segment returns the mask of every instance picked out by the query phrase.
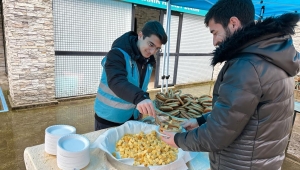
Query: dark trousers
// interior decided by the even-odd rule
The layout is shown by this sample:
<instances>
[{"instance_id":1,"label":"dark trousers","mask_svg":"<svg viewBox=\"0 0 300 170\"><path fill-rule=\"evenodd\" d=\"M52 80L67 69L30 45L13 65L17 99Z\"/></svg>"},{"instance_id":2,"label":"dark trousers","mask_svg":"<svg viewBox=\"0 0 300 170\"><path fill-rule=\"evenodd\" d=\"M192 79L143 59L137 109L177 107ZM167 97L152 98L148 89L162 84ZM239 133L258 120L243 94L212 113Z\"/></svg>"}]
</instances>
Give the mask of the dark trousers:
<instances>
[{"instance_id":1,"label":"dark trousers","mask_svg":"<svg viewBox=\"0 0 300 170\"><path fill-rule=\"evenodd\" d=\"M98 122L95 118L95 122L94 126L95 124L94 128L95 126L95 131L108 128L113 127L117 127L113 125L109 125Z\"/></svg>"},{"instance_id":2,"label":"dark trousers","mask_svg":"<svg viewBox=\"0 0 300 170\"><path fill-rule=\"evenodd\" d=\"M117 123L109 121L97 116L96 112L94 116L95 118L95 124L94 122L95 131L108 128L113 127L119 126L123 124L124 123ZM134 120L134 119L133 115L132 115L129 120Z\"/></svg>"}]
</instances>

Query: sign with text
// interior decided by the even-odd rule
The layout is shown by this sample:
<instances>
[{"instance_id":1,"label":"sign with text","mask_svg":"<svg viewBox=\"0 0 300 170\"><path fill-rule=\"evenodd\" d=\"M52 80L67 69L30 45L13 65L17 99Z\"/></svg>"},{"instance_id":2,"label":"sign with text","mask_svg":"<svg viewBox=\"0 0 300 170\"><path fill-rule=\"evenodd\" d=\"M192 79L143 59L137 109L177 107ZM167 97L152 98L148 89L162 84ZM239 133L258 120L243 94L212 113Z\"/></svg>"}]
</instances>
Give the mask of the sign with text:
<instances>
[{"instance_id":1,"label":"sign with text","mask_svg":"<svg viewBox=\"0 0 300 170\"><path fill-rule=\"evenodd\" d=\"M164 9L168 8L167 7L167 2L163 2L158 0L123 0L121 1L128 2L142 5L149 6ZM183 6L171 5L171 9L172 11L176 11L186 13L198 15L202 16L206 16L204 15L208 12L206 10L202 10L194 8L184 7Z\"/></svg>"}]
</instances>

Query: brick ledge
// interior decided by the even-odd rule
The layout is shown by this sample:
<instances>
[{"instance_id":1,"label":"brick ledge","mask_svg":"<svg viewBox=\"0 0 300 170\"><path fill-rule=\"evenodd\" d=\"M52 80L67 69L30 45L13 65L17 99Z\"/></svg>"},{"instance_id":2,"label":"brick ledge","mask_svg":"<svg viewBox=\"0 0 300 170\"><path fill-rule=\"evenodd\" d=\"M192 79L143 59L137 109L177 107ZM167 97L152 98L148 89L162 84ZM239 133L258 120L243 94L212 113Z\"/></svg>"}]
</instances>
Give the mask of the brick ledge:
<instances>
[{"instance_id":1,"label":"brick ledge","mask_svg":"<svg viewBox=\"0 0 300 170\"><path fill-rule=\"evenodd\" d=\"M59 102L56 100L55 100L48 102L32 103L32 104L16 105L13 103L10 95L8 95L7 98L8 98L8 102L12 110L23 109L37 107L48 106L53 105L57 105Z\"/></svg>"}]
</instances>

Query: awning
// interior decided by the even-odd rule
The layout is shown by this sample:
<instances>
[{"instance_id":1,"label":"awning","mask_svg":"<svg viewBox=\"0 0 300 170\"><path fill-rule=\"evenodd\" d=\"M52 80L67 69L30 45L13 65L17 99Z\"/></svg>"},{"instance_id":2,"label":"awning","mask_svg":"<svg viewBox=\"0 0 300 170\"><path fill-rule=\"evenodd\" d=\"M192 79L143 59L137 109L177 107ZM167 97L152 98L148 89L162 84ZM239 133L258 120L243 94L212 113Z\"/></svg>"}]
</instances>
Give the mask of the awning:
<instances>
[{"instance_id":1,"label":"awning","mask_svg":"<svg viewBox=\"0 0 300 170\"><path fill-rule=\"evenodd\" d=\"M258 20L263 19L267 17L280 15L284 13L299 13L300 11L300 0L252 0L255 10L255 19ZM166 2L167 2L167 27L166 31L169 38L170 34L170 20L171 6L173 5L193 8L201 10L208 10L218 1L216 0L161 0L159 1ZM169 66L169 52L170 44L169 40L166 45L166 46L163 57L163 72L162 81L161 92L163 92L165 87L165 93L168 89ZM166 79L166 84L164 84L164 79ZM144 1L149 1L147 0L141 0ZM166 72L165 70L166 67Z\"/></svg>"},{"instance_id":2,"label":"awning","mask_svg":"<svg viewBox=\"0 0 300 170\"><path fill-rule=\"evenodd\" d=\"M258 19L262 14L263 18L271 16L276 16L280 15L284 13L295 12L300 13L300 0L252 0L253 3L255 8L256 19ZM175 5L194 8L202 10L209 10L212 6L214 4L218 1L216 0L170 0L171 5ZM163 1L168 1L166 0L160 0Z\"/></svg>"}]
</instances>

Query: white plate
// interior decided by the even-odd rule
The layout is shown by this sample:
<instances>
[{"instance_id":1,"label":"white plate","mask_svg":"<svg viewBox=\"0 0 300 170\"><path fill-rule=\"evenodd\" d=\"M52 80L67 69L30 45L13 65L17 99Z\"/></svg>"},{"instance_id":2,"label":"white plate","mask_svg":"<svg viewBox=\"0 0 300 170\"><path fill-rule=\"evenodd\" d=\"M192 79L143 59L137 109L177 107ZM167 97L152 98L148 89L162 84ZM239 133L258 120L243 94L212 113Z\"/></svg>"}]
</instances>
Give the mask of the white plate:
<instances>
[{"instance_id":1,"label":"white plate","mask_svg":"<svg viewBox=\"0 0 300 170\"><path fill-rule=\"evenodd\" d=\"M53 140L58 141L58 139L62 136L55 136L50 134L46 134L45 137L45 139L49 139ZM64 135L63 134L63 136L64 136Z\"/></svg>"},{"instance_id":2,"label":"white plate","mask_svg":"<svg viewBox=\"0 0 300 170\"><path fill-rule=\"evenodd\" d=\"M57 145L58 153L59 153L64 156L77 156L83 154L81 153L87 154L85 153L89 153L89 147L90 143L88 139L85 137L81 135L75 134L72 134L61 137L58 141Z\"/></svg>"},{"instance_id":3,"label":"white plate","mask_svg":"<svg viewBox=\"0 0 300 170\"><path fill-rule=\"evenodd\" d=\"M45 152L52 155L56 155L57 150L55 149L57 148L53 149L55 148L45 147Z\"/></svg>"},{"instance_id":4,"label":"white plate","mask_svg":"<svg viewBox=\"0 0 300 170\"><path fill-rule=\"evenodd\" d=\"M80 166L79 164L77 165L68 164L60 162L57 162L57 165L60 169L65 170L78 170L82 169L88 165L89 163L89 161L85 162L80 162Z\"/></svg>"},{"instance_id":5,"label":"white plate","mask_svg":"<svg viewBox=\"0 0 300 170\"><path fill-rule=\"evenodd\" d=\"M157 134L160 136L167 137L165 138L169 138L171 137L164 134L159 131L159 125L157 129L155 129Z\"/></svg>"},{"instance_id":6,"label":"white plate","mask_svg":"<svg viewBox=\"0 0 300 170\"><path fill-rule=\"evenodd\" d=\"M57 143L58 139L62 136L60 136L56 138L57 137L53 138L55 137L51 137L48 135L45 136L45 141L49 142L47 141Z\"/></svg>"},{"instance_id":7,"label":"white plate","mask_svg":"<svg viewBox=\"0 0 300 170\"><path fill-rule=\"evenodd\" d=\"M56 150L57 146L57 144L45 143L45 147L50 148L52 148Z\"/></svg>"},{"instance_id":8,"label":"white plate","mask_svg":"<svg viewBox=\"0 0 300 170\"><path fill-rule=\"evenodd\" d=\"M69 134L75 134L76 132L76 128L72 126L68 125L54 125L52 126L51 126L47 128L46 128L45 132L47 136L47 134L50 136L63 136Z\"/></svg>"},{"instance_id":9,"label":"white plate","mask_svg":"<svg viewBox=\"0 0 300 170\"><path fill-rule=\"evenodd\" d=\"M67 157L60 155L62 154L57 153L56 158L57 156L57 163L61 163L73 165L80 166L83 164L85 164L85 163L90 161L90 155L88 154L77 157Z\"/></svg>"},{"instance_id":10,"label":"white plate","mask_svg":"<svg viewBox=\"0 0 300 170\"><path fill-rule=\"evenodd\" d=\"M84 137L83 136L74 134L75 135L68 135L63 137L59 139L58 144L58 146L67 151L72 152L79 152L83 150L88 147L89 143L89 141Z\"/></svg>"}]
</instances>

